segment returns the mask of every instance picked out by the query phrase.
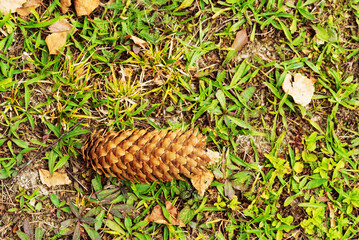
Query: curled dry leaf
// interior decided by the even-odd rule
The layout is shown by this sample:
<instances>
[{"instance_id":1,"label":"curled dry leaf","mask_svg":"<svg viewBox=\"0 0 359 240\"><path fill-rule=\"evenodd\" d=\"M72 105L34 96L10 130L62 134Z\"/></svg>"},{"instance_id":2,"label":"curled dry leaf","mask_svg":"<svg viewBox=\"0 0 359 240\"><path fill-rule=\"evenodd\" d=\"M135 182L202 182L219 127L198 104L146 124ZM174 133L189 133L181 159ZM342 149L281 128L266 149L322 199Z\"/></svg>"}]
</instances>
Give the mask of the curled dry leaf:
<instances>
[{"instance_id":1,"label":"curled dry leaf","mask_svg":"<svg viewBox=\"0 0 359 240\"><path fill-rule=\"evenodd\" d=\"M88 15L92 13L99 5L100 1L98 0L74 0L74 4L76 12L78 16Z\"/></svg>"},{"instance_id":2,"label":"curled dry leaf","mask_svg":"<svg viewBox=\"0 0 359 240\"><path fill-rule=\"evenodd\" d=\"M315 81L314 79L310 79L298 73L297 72L294 76L294 80L293 82L291 81L292 77L290 74L287 74L284 81L282 85L283 90L287 93L292 96L295 102L296 103L305 106L309 104L313 96L315 90L314 85Z\"/></svg>"},{"instance_id":3,"label":"curled dry leaf","mask_svg":"<svg viewBox=\"0 0 359 240\"><path fill-rule=\"evenodd\" d=\"M144 48L146 47L147 43L147 42L133 35L127 35L126 37L130 38L135 44Z\"/></svg>"},{"instance_id":4,"label":"curled dry leaf","mask_svg":"<svg viewBox=\"0 0 359 240\"><path fill-rule=\"evenodd\" d=\"M19 8L15 11L21 16L26 16L30 14L32 9L35 9L41 5L42 0L29 0L23 4L22 7Z\"/></svg>"},{"instance_id":5,"label":"curled dry leaf","mask_svg":"<svg viewBox=\"0 0 359 240\"><path fill-rule=\"evenodd\" d=\"M200 196L204 196L204 193L212 182L213 182L214 176L211 171L205 171L200 175L196 175L191 178L191 182L194 187L198 192L198 193Z\"/></svg>"},{"instance_id":6,"label":"curled dry leaf","mask_svg":"<svg viewBox=\"0 0 359 240\"><path fill-rule=\"evenodd\" d=\"M167 222L169 221L164 217L162 209L160 205L156 205L150 215L148 219L149 222L153 222L162 224L171 225L177 225L181 227L185 227L185 225L178 217L178 212L176 207L172 205L170 201L166 201L165 206L170 215L171 223Z\"/></svg>"},{"instance_id":7,"label":"curled dry leaf","mask_svg":"<svg viewBox=\"0 0 359 240\"><path fill-rule=\"evenodd\" d=\"M214 176L212 172L208 170L203 173L204 174L194 176L191 178L191 182L194 187L198 192L199 195L203 197L204 193L212 182L213 182ZM210 159L210 160L208 164L211 165L216 163L220 161L220 154L219 152L215 152L209 149L207 149L205 153Z\"/></svg>"},{"instance_id":8,"label":"curled dry leaf","mask_svg":"<svg viewBox=\"0 0 359 240\"><path fill-rule=\"evenodd\" d=\"M72 24L71 24L65 19L61 20L60 20L49 26L49 30L53 33L46 37L45 41L48 47L50 55L51 54L57 54L59 53L61 48L66 44L66 40L68 33L72 28Z\"/></svg>"},{"instance_id":9,"label":"curled dry leaf","mask_svg":"<svg viewBox=\"0 0 359 240\"><path fill-rule=\"evenodd\" d=\"M71 181L67 175L68 174L55 172L54 173L52 177L49 171L44 169L39 169L40 178L41 182L49 187L60 185L72 184L71 183Z\"/></svg>"},{"instance_id":10,"label":"curled dry leaf","mask_svg":"<svg viewBox=\"0 0 359 240\"><path fill-rule=\"evenodd\" d=\"M71 0L60 0L61 9L62 13L66 13L69 9L70 6L72 5Z\"/></svg>"},{"instance_id":11,"label":"curled dry leaf","mask_svg":"<svg viewBox=\"0 0 359 240\"><path fill-rule=\"evenodd\" d=\"M232 45L232 49L233 48L237 51L241 50L246 43L248 43L248 37L246 31L246 30L242 29L244 30L242 30L238 32L237 31L236 37Z\"/></svg>"}]
</instances>

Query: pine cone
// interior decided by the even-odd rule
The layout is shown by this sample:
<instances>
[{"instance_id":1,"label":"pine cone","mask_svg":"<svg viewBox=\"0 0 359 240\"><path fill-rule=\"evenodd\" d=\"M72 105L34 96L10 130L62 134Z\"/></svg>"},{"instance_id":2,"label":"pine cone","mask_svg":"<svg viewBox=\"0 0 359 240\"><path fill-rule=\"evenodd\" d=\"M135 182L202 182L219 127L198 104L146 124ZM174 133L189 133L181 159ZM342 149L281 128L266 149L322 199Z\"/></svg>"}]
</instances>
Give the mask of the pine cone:
<instances>
[{"instance_id":1,"label":"pine cone","mask_svg":"<svg viewBox=\"0 0 359 240\"><path fill-rule=\"evenodd\" d=\"M173 179L183 180L181 174L191 179L194 186L198 191L200 195L203 195L205 190L213 180L213 173L205 167L219 160L219 153L203 149L205 145L205 137L196 130L190 130L184 133L179 130L173 131L165 129L151 131L143 130L129 130L117 132L109 132L103 136L100 135L101 132L92 134L82 148L83 157L87 164L87 168L90 164L95 171L108 177L111 176L121 179L127 179L133 182L139 182L143 183L165 181Z\"/></svg>"}]
</instances>

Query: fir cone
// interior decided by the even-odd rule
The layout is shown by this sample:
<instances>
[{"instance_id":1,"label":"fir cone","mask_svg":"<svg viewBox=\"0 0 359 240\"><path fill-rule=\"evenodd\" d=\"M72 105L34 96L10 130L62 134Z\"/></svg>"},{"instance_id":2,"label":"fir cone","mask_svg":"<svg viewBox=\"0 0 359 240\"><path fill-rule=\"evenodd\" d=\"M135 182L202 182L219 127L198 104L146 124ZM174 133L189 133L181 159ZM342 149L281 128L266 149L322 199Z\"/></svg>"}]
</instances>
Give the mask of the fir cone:
<instances>
[{"instance_id":1,"label":"fir cone","mask_svg":"<svg viewBox=\"0 0 359 240\"><path fill-rule=\"evenodd\" d=\"M139 182L143 183L165 181L173 179L183 180L182 175L191 179L193 185L198 191L201 196L213 180L213 173L206 168L209 164L213 164L219 160L219 153L208 150L204 150L205 144L205 137L197 130L192 130L182 133L181 130L171 131L166 129L152 131L144 130L129 130L117 132L109 132L101 137L101 132L92 134L82 148L83 157L87 164L87 168L90 164L95 171L108 177L111 176L121 179L127 179L133 182Z\"/></svg>"}]
</instances>

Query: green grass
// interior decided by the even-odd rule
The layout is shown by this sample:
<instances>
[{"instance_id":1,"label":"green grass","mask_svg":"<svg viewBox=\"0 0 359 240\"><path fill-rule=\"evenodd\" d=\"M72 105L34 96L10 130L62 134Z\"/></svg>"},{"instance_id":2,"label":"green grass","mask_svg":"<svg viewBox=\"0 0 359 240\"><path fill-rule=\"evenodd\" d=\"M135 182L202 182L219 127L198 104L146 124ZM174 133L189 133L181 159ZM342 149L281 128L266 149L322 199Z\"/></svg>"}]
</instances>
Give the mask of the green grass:
<instances>
[{"instance_id":1,"label":"green grass","mask_svg":"<svg viewBox=\"0 0 359 240\"><path fill-rule=\"evenodd\" d=\"M42 239L78 239L82 233L92 239L100 239L106 236L112 239L152 239L159 236L164 239L346 239L358 237L359 209L358 165L359 149L359 83L358 78L359 20L359 1L351 0L344 3L312 0L292 2L278 1L213 1L209 0L189 1L132 1L117 1L99 8L89 16L77 17L73 10L63 15L58 7L59 1L46 3L27 18L22 19L15 14L1 15L0 20L0 123L0 176L3 195L0 210L9 218L0 220L0 229L7 227L1 238ZM209 147L222 153L223 161L211 167L216 178L204 197L200 197L188 181L174 181L162 183L138 184L102 177L83 167L80 149L88 133L101 129L108 131L135 128L189 128L197 126L207 137ZM40 168L71 173L73 185L49 188L47 194L33 187L24 188L17 181L7 184L26 171L35 171ZM295 104L291 97L284 93L281 86L287 73L299 73L316 79L314 96L308 108ZM61 18L67 18L73 25L62 54L50 56L44 39L48 34L48 26ZM166 200L173 203L186 227L148 222L148 216L156 205L161 205L165 218L170 219L165 206ZM237 32L245 28L250 40L238 53L230 48ZM49 146L80 121L83 121L24 170L19 171L29 160ZM149 44L141 50L128 36L135 35ZM186 2L191 6L183 8Z\"/></svg>"}]
</instances>

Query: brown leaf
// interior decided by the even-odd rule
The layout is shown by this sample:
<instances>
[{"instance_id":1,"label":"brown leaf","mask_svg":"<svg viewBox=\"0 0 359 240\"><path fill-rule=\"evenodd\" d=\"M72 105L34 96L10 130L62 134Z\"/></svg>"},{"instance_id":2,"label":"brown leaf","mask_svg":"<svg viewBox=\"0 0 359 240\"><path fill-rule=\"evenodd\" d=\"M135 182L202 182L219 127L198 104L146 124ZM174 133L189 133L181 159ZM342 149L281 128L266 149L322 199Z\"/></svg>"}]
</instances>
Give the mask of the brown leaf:
<instances>
[{"instance_id":1,"label":"brown leaf","mask_svg":"<svg viewBox=\"0 0 359 240\"><path fill-rule=\"evenodd\" d=\"M144 48L146 47L147 43L147 42L133 35L127 35L126 37L130 38L135 44Z\"/></svg>"},{"instance_id":2,"label":"brown leaf","mask_svg":"<svg viewBox=\"0 0 359 240\"><path fill-rule=\"evenodd\" d=\"M71 182L71 181L67 175L68 174L55 172L51 178L50 172L47 170L43 169L39 169L40 178L41 182L49 187L60 185L64 185L72 183Z\"/></svg>"},{"instance_id":3,"label":"brown leaf","mask_svg":"<svg viewBox=\"0 0 359 240\"><path fill-rule=\"evenodd\" d=\"M15 11L21 16L26 16L30 14L32 9L35 9L41 5L42 0L28 0L27 2L22 5L23 6L19 8Z\"/></svg>"},{"instance_id":4,"label":"brown leaf","mask_svg":"<svg viewBox=\"0 0 359 240\"><path fill-rule=\"evenodd\" d=\"M163 224L169 224L169 223L165 218L164 216L160 205L156 205L152 211L148 219L149 222L153 222Z\"/></svg>"},{"instance_id":5,"label":"brown leaf","mask_svg":"<svg viewBox=\"0 0 359 240\"><path fill-rule=\"evenodd\" d=\"M315 89L314 86L315 81L314 79L310 79L298 73L294 74L294 79L293 83L292 80L291 82L292 76L288 73L285 78L284 83L283 81L282 87L284 91L285 92L292 96L295 102L296 103L305 106L309 104L314 94Z\"/></svg>"},{"instance_id":6,"label":"brown leaf","mask_svg":"<svg viewBox=\"0 0 359 240\"><path fill-rule=\"evenodd\" d=\"M193 176L191 179L192 184L194 187L198 192L200 196L203 196L206 190L212 182L214 178L213 174L209 171L210 170L206 171L202 174Z\"/></svg>"},{"instance_id":7,"label":"brown leaf","mask_svg":"<svg viewBox=\"0 0 359 240\"><path fill-rule=\"evenodd\" d=\"M71 0L60 0L61 10L63 14L67 12L68 11L70 6L72 5Z\"/></svg>"},{"instance_id":8,"label":"brown leaf","mask_svg":"<svg viewBox=\"0 0 359 240\"><path fill-rule=\"evenodd\" d=\"M73 25L68 22L67 19L62 19L64 20L60 20L49 26L49 29L52 34L48 36L45 40L49 49L50 54L58 54L61 48L66 44L66 40L68 32L72 29Z\"/></svg>"},{"instance_id":9,"label":"brown leaf","mask_svg":"<svg viewBox=\"0 0 359 240\"><path fill-rule=\"evenodd\" d=\"M170 224L166 218L164 217L161 206L160 205L156 205L150 215L148 219L149 222L153 222L163 224L170 225L178 225L181 227L185 227L185 224L179 219L178 218L178 212L176 207L172 205L170 201L166 201L165 205L170 215L170 217L172 224Z\"/></svg>"},{"instance_id":10,"label":"brown leaf","mask_svg":"<svg viewBox=\"0 0 359 240\"><path fill-rule=\"evenodd\" d=\"M68 32L72 29L73 25L68 22L67 19L63 19L63 20L56 21L56 22L48 27L51 33L62 32Z\"/></svg>"},{"instance_id":11,"label":"brown leaf","mask_svg":"<svg viewBox=\"0 0 359 240\"><path fill-rule=\"evenodd\" d=\"M9 13L10 11L12 12L16 12L16 10L22 6L26 1L27 0L1 0L0 3L0 10L3 15L5 15Z\"/></svg>"},{"instance_id":12,"label":"brown leaf","mask_svg":"<svg viewBox=\"0 0 359 240\"><path fill-rule=\"evenodd\" d=\"M98 0L74 0L74 4L76 12L78 16L88 15L92 13L99 5L100 1Z\"/></svg>"},{"instance_id":13,"label":"brown leaf","mask_svg":"<svg viewBox=\"0 0 359 240\"><path fill-rule=\"evenodd\" d=\"M55 55L59 53L61 48L66 44L67 32L56 32L58 33L53 33L47 36L45 40L46 44L47 44L49 51L50 54L55 54Z\"/></svg>"},{"instance_id":14,"label":"brown leaf","mask_svg":"<svg viewBox=\"0 0 359 240\"><path fill-rule=\"evenodd\" d=\"M243 46L247 43L248 43L248 37L246 31L246 30L242 29L244 30L239 31L236 35L236 37L232 45L232 49L233 48L237 51L241 50Z\"/></svg>"}]
</instances>

